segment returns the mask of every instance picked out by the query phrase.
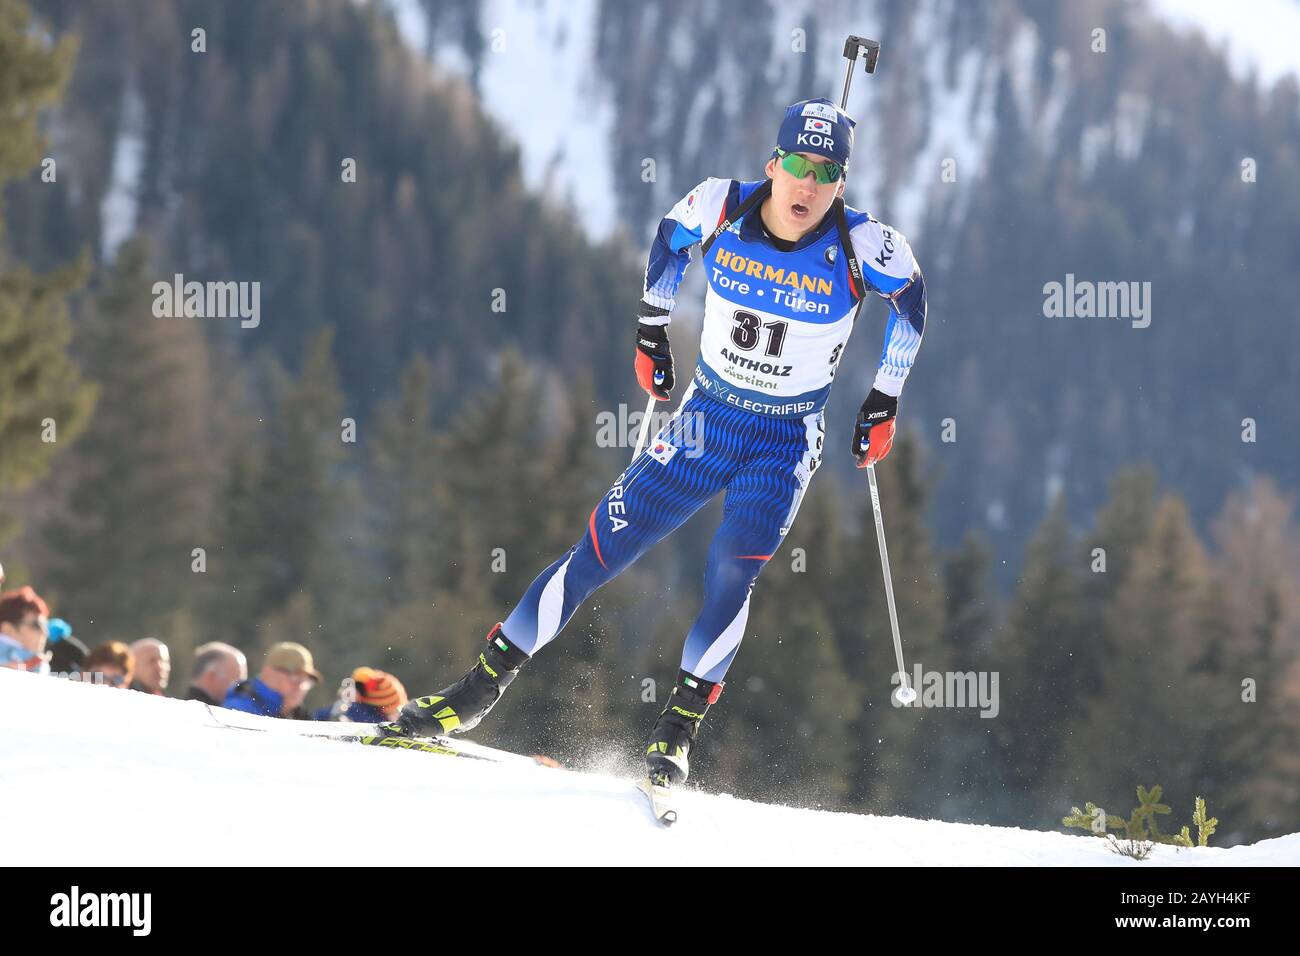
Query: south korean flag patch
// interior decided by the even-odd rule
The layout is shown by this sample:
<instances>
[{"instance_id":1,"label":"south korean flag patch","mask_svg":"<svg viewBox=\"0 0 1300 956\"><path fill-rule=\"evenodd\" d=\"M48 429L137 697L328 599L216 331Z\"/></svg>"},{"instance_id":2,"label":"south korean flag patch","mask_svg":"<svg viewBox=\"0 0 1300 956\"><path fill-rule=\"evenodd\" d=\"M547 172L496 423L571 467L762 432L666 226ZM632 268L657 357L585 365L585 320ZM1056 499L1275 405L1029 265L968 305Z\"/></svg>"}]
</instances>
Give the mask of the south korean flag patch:
<instances>
[{"instance_id":1,"label":"south korean flag patch","mask_svg":"<svg viewBox=\"0 0 1300 956\"><path fill-rule=\"evenodd\" d=\"M663 464L667 464L675 454L677 450L676 446L661 440L657 440L649 447L649 453L651 457Z\"/></svg>"},{"instance_id":2,"label":"south korean flag patch","mask_svg":"<svg viewBox=\"0 0 1300 956\"><path fill-rule=\"evenodd\" d=\"M833 131L832 123L824 119L813 118L809 118L804 120L804 131L820 133L830 135Z\"/></svg>"}]
</instances>

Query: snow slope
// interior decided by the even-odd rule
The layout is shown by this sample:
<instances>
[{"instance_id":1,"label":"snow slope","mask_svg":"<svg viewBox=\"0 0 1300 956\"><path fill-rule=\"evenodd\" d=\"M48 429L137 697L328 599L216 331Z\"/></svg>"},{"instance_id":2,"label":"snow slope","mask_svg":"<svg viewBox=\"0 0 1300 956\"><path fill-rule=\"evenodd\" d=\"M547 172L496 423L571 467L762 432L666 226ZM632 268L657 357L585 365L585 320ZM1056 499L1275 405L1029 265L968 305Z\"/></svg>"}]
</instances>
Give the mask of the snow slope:
<instances>
[{"instance_id":1,"label":"snow slope","mask_svg":"<svg viewBox=\"0 0 1300 956\"><path fill-rule=\"evenodd\" d=\"M680 796L681 823L667 831L655 825L629 779L526 765L500 765L420 753L392 752L325 740L219 728L202 705L0 669L0 810L8 819L63 820L59 828L8 827L0 851L0 865L247 865L250 860L305 865L338 863L370 823L396 810L403 822L400 840L366 838L367 859L373 866L431 862L483 862L482 833L513 833L509 839L491 841L490 857L495 863L653 864L677 848L697 850L704 842L713 864L1057 865L1295 865L1300 862L1300 833L1246 847L1182 850L1160 846L1146 864L1118 857L1101 841L1088 836L786 808L691 791ZM152 809L154 842L106 841L67 824L101 808ZM285 832L314 835L286 843Z\"/></svg>"}]
</instances>

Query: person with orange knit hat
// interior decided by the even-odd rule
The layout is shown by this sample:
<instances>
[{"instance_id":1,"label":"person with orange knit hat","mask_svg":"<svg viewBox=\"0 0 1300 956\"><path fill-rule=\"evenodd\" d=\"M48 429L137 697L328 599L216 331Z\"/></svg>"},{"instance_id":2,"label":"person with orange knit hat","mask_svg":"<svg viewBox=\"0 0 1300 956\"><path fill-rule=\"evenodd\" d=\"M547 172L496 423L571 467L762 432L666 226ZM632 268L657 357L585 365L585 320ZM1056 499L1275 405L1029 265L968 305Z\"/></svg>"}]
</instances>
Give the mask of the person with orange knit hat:
<instances>
[{"instance_id":1,"label":"person with orange knit hat","mask_svg":"<svg viewBox=\"0 0 1300 956\"><path fill-rule=\"evenodd\" d=\"M363 666L357 668L340 689L339 700L332 707L318 715L319 719L364 723L376 723L393 720L408 700L408 695L402 683L394 676L379 669Z\"/></svg>"}]
</instances>

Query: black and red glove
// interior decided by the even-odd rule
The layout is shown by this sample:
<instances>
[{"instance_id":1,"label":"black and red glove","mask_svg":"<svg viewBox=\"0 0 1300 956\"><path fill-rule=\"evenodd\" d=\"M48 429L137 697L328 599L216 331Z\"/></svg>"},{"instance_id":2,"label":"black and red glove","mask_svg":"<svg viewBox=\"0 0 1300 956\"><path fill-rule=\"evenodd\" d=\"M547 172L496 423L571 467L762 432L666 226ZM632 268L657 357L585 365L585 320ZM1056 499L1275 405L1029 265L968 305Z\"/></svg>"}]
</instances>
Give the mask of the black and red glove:
<instances>
[{"instance_id":1,"label":"black and red glove","mask_svg":"<svg viewBox=\"0 0 1300 956\"><path fill-rule=\"evenodd\" d=\"M648 393L661 400L667 400L674 384L673 360L668 339L666 326L639 323L637 331L637 349L635 369L638 382Z\"/></svg>"},{"instance_id":2,"label":"black and red glove","mask_svg":"<svg viewBox=\"0 0 1300 956\"><path fill-rule=\"evenodd\" d=\"M891 449L895 431L895 420L898 402L897 397L886 395L873 387L859 411L852 438L852 451L858 468L863 468L883 460Z\"/></svg>"}]
</instances>

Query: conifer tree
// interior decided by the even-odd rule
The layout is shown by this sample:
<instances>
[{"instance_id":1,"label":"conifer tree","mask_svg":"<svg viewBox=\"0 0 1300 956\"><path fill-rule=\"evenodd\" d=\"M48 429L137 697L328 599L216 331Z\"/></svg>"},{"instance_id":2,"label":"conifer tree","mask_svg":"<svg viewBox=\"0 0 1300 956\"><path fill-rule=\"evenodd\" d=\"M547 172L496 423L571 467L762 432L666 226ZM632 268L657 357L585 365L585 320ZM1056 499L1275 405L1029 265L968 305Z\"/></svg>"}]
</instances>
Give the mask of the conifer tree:
<instances>
[{"instance_id":1,"label":"conifer tree","mask_svg":"<svg viewBox=\"0 0 1300 956\"><path fill-rule=\"evenodd\" d=\"M147 245L139 240L126 244L79 329L79 348L102 396L93 420L70 454L68 470L74 477L65 508L54 517L46 535L52 550L48 575L52 587L99 636L127 639L165 631L175 609L198 604L203 593L205 556L194 552L208 543L204 535L211 495L208 418L213 400L206 377L206 354L202 334L193 320L153 316Z\"/></svg>"},{"instance_id":2,"label":"conifer tree","mask_svg":"<svg viewBox=\"0 0 1300 956\"><path fill-rule=\"evenodd\" d=\"M1108 608L1106 625L1112 641L1102 667L1100 692L1089 700L1083 714L1071 724L1068 745L1061 750L1057 761L1068 768L1062 774L1067 788L1099 795L1098 804L1115 807L1135 780L1159 780L1177 793L1197 789L1211 749L1218 746L1212 683L1202 669L1207 653L1210 615L1207 556L1189 522L1183 502L1173 495L1159 502L1145 541L1134 551L1131 571Z\"/></svg>"},{"instance_id":3,"label":"conifer tree","mask_svg":"<svg viewBox=\"0 0 1300 956\"><path fill-rule=\"evenodd\" d=\"M1276 836L1296 828L1296 794L1300 792L1300 757L1295 742L1300 739L1300 597L1295 586L1300 577L1300 532L1294 518L1294 499L1281 494L1271 479L1257 479L1246 491L1232 495L1213 524L1216 553L1211 562L1212 585L1220 613L1219 646L1213 649L1205 674L1211 686L1207 709L1216 712L1218 725L1205 783L1226 819L1243 828L1236 836Z\"/></svg>"},{"instance_id":4,"label":"conifer tree","mask_svg":"<svg viewBox=\"0 0 1300 956\"><path fill-rule=\"evenodd\" d=\"M83 262L39 276L14 259L6 248L3 200L5 185L38 165L45 144L37 125L41 111L59 100L71 68L76 43L67 37L50 47L39 37L23 0L0 0L0 354L4 369L0 376L0 543L18 529L17 518L4 504L4 496L23 489L46 474L55 455L69 447L87 420L96 395L68 354L73 330L68 315L68 298L83 285L87 269Z\"/></svg>"}]
</instances>

